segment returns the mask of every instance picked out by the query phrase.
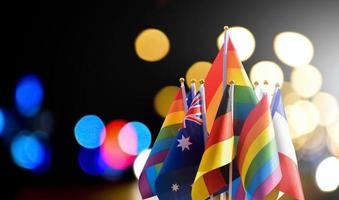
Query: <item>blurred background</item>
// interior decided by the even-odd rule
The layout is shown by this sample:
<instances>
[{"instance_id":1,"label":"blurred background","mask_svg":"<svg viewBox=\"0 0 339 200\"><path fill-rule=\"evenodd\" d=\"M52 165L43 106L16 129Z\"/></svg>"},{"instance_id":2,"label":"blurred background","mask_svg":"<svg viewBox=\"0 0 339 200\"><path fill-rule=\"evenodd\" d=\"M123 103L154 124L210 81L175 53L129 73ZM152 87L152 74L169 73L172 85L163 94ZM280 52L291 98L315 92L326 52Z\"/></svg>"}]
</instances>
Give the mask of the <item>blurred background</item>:
<instances>
[{"instance_id":1,"label":"blurred background","mask_svg":"<svg viewBox=\"0 0 339 200\"><path fill-rule=\"evenodd\" d=\"M335 0L265 1L210 1L150 0L146 1L105 1L101 2L39 1L7 2L3 7L7 16L3 19L3 49L5 53L1 61L0 74L0 155L1 199L140 199L137 187L137 178L149 153L179 83L178 79L183 76L187 80L204 78L223 41L221 36L224 24L230 26L231 37L252 82L268 80L270 89L278 82L282 86L283 96L291 134L296 150L306 199L339 199L339 113L338 109L339 91L339 2Z\"/></svg>"}]
</instances>

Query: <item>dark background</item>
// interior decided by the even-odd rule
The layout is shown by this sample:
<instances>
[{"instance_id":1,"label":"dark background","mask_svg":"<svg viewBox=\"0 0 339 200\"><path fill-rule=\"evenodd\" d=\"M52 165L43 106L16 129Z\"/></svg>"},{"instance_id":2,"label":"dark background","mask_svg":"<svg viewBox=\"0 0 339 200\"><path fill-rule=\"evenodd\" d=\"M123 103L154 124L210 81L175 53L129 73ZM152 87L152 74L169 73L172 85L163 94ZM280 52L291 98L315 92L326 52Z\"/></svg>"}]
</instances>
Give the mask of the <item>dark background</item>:
<instances>
[{"instance_id":1,"label":"dark background","mask_svg":"<svg viewBox=\"0 0 339 200\"><path fill-rule=\"evenodd\" d=\"M317 0L245 1L150 0L152 1L100 1L85 2L63 1L16 1L6 2L2 7L4 14L2 28L3 51L0 70L0 106L15 110L14 96L16 83L22 74L35 73L42 79L45 94L43 107L52 113L54 120L54 127L50 139L52 151L52 164L49 172L43 175L34 175L16 166L11 158L5 141L0 141L0 173L2 182L18 193L26 188L54 188L85 187L97 185L113 185L135 179L130 169L119 182L108 182L102 179L85 175L78 167L77 154L80 147L74 138L73 129L78 119L86 114L97 114L106 122L116 119L136 120L144 122L150 129L155 137L162 123L162 119L154 112L153 99L158 90L167 85L177 85L179 77L184 76L190 65L199 60L212 61L217 52L216 40L224 25L233 26L243 26L251 30L256 39L256 50L250 59L243 63L247 71L257 62L263 60L271 60L278 63L284 70L285 80L289 80L290 68L282 64L273 52L273 39L276 34L285 31L294 31L302 33L309 37L315 48L315 54L311 64L317 66L325 79L321 90L329 92L339 98L339 85L336 79L339 75L339 1L333 0L315 1ZM139 59L134 50L135 37L144 29L153 27L162 30L169 37L171 46L169 54L162 61L151 63ZM306 199L334 199L339 197L338 192L321 194L314 184L307 183ZM307 171L303 173L303 182L313 181L311 175Z\"/></svg>"}]
</instances>

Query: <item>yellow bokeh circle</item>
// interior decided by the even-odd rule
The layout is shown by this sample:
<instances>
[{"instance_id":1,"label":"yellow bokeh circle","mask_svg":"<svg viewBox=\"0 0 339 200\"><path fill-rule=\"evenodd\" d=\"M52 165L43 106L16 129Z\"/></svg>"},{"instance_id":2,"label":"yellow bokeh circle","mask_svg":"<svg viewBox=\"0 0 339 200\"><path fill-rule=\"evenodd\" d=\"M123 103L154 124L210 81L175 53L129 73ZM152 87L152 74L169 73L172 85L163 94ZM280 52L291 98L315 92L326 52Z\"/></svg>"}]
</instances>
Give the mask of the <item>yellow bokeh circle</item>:
<instances>
[{"instance_id":1,"label":"yellow bokeh circle","mask_svg":"<svg viewBox=\"0 0 339 200\"><path fill-rule=\"evenodd\" d=\"M322 76L318 69L311 65L305 65L305 66L298 68L293 69L291 76L291 81L293 88L298 95L305 98L309 98L313 96L321 89L322 83Z\"/></svg>"},{"instance_id":2,"label":"yellow bokeh circle","mask_svg":"<svg viewBox=\"0 0 339 200\"><path fill-rule=\"evenodd\" d=\"M180 87L174 86L166 86L159 90L155 97L154 102L154 107L156 111L160 116L165 117L175 96L176 95L179 88Z\"/></svg>"},{"instance_id":3,"label":"yellow bokeh circle","mask_svg":"<svg viewBox=\"0 0 339 200\"><path fill-rule=\"evenodd\" d=\"M170 42L166 34L161 31L157 29L149 28L151 29L146 29L141 32L137 37L135 41L135 50L138 57L146 61L153 62L158 61L162 59L168 54L170 47Z\"/></svg>"},{"instance_id":4,"label":"yellow bokeh circle","mask_svg":"<svg viewBox=\"0 0 339 200\"><path fill-rule=\"evenodd\" d=\"M193 79L197 80L196 85L197 83L197 89L199 89L199 80L201 79L205 79L206 76L211 67L211 63L206 61L200 61L196 62L187 70L186 75L186 83L189 87L192 79Z\"/></svg>"}]
</instances>

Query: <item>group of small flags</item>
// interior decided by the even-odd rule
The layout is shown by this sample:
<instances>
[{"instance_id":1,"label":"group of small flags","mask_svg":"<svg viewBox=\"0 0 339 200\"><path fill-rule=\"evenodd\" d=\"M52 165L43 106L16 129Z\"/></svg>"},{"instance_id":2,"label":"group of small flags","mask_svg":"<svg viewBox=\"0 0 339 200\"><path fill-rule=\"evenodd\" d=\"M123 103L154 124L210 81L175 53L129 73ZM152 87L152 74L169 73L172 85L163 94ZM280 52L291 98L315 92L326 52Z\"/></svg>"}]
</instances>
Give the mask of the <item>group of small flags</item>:
<instances>
[{"instance_id":1,"label":"group of small flags","mask_svg":"<svg viewBox=\"0 0 339 200\"><path fill-rule=\"evenodd\" d=\"M157 196L159 199L202 200L212 198L219 195L224 199L228 194L228 199L241 200L254 200L288 198L303 200L304 196L297 164L296 154L290 136L280 90L277 86L271 104L269 95L265 92L257 96L251 84L229 36L225 29L225 43L217 55L205 80L201 82L201 89L197 92L193 81L186 96L183 81L172 103L139 179L139 189L143 199Z\"/></svg>"}]
</instances>

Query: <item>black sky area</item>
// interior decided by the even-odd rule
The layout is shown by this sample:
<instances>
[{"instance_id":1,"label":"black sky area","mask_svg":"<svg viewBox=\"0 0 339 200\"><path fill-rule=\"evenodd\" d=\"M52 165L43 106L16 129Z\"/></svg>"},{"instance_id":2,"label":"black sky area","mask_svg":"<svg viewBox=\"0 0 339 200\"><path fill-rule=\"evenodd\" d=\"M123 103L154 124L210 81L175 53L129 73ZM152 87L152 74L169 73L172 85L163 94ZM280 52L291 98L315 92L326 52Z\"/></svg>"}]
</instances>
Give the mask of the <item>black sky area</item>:
<instances>
[{"instance_id":1,"label":"black sky area","mask_svg":"<svg viewBox=\"0 0 339 200\"><path fill-rule=\"evenodd\" d=\"M339 99L339 85L336 79L339 75L339 1L331 0L237 1L150 0L152 1L94 1L90 2L60 1L8 1L1 7L4 12L2 28L3 51L0 70L0 106L15 111L14 93L16 83L21 76L28 73L37 74L42 80L45 93L43 107L51 112L54 118L54 128L50 140L52 151L52 165L50 171L43 175L33 175L15 165L5 144L0 141L0 174L3 180L14 180L14 187L24 187L28 185L47 185L52 186L107 183L102 179L85 175L78 166L77 155L80 148L74 137L73 129L75 124L84 114L97 114L107 123L114 119L136 120L147 124L153 135L153 142L163 120L154 112L153 99L158 90L167 85L178 85L178 80L194 62L201 60L212 62L217 53L216 40L224 25L233 26L243 26L251 30L256 39L256 49L251 58L243 63L247 71L257 62L263 60L271 60L278 63L284 69L285 79L289 79L290 68L280 62L273 51L273 39L276 34L285 31L294 31L302 33L309 37L315 46L315 55L311 63L317 66L325 78L322 90L331 93ZM169 54L159 62L146 62L138 58L134 50L134 42L137 35L145 28L158 28L168 35L171 45ZM133 173L130 169L121 181L133 180Z\"/></svg>"}]
</instances>

